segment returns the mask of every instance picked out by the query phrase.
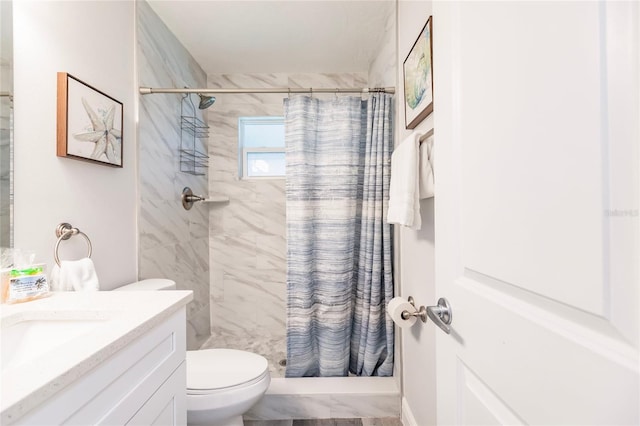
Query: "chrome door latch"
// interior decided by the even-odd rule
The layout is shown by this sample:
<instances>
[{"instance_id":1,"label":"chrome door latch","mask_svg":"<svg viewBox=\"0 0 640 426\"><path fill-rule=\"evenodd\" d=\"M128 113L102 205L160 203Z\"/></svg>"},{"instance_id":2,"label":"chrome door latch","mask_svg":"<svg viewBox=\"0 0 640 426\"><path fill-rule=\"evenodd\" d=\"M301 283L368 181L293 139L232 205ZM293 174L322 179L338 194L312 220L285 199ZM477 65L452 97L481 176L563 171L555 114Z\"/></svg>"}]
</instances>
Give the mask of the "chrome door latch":
<instances>
[{"instance_id":1,"label":"chrome door latch","mask_svg":"<svg viewBox=\"0 0 640 426\"><path fill-rule=\"evenodd\" d=\"M448 301L444 298L439 298L437 306L430 306L426 308L427 315L436 325L446 333L450 335L450 328L449 326L452 322L452 310L450 305Z\"/></svg>"}]
</instances>

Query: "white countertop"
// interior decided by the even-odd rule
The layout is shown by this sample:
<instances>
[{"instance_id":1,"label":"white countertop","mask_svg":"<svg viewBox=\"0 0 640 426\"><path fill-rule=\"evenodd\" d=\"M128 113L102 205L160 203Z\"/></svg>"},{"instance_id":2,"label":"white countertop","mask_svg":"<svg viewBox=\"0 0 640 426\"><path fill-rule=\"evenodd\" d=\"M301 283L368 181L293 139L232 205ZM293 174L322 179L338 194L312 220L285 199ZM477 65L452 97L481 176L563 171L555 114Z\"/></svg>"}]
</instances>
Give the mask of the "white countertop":
<instances>
[{"instance_id":1,"label":"white countertop","mask_svg":"<svg viewBox=\"0 0 640 426\"><path fill-rule=\"evenodd\" d=\"M19 322L29 320L46 321L53 320L96 321L97 326L87 333L72 338L63 344L45 352L31 361L8 368L2 373L0 391L0 403L1 423L10 418L19 418L93 369L121 349L162 322L194 298L191 291L128 291L124 292L105 291L101 292L55 292L49 297L24 303L0 306L1 327L4 329Z\"/></svg>"}]
</instances>

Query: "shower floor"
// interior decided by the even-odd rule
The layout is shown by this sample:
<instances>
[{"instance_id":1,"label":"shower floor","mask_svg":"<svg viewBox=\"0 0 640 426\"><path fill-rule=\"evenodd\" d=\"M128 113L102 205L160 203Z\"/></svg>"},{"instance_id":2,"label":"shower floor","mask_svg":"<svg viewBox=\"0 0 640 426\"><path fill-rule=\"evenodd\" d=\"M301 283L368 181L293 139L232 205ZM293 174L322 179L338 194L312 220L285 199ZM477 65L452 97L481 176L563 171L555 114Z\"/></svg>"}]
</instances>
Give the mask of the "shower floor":
<instances>
[{"instance_id":1,"label":"shower floor","mask_svg":"<svg viewBox=\"0 0 640 426\"><path fill-rule=\"evenodd\" d=\"M223 348L249 351L260 355L264 357L268 360L270 373L272 378L281 378L285 376L285 367L279 363L286 358L282 337L256 342L247 338L243 339L236 336L226 336L223 334L217 334L210 337L201 347L201 349Z\"/></svg>"}]
</instances>

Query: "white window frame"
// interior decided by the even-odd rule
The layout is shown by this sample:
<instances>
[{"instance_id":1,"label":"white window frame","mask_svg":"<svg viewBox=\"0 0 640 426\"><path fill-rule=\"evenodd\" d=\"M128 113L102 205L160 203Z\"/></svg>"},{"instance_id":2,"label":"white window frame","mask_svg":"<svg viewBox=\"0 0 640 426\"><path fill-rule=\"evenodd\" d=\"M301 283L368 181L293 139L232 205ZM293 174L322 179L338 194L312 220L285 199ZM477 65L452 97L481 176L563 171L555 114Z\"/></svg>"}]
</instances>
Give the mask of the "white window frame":
<instances>
[{"instance_id":1,"label":"white window frame","mask_svg":"<svg viewBox=\"0 0 640 426\"><path fill-rule=\"evenodd\" d=\"M274 148L242 148L242 179L284 179L286 175L260 176L247 176L248 164L248 153L262 153L266 152L279 153L285 153L284 148L272 147Z\"/></svg>"},{"instance_id":2,"label":"white window frame","mask_svg":"<svg viewBox=\"0 0 640 426\"><path fill-rule=\"evenodd\" d=\"M249 153L262 153L266 152L281 153L285 153L285 147L249 147L249 148L242 146L241 153L241 157L239 160L239 165L241 168L240 179L256 180L275 179L285 179L286 175L274 176L247 176L248 164L247 158ZM238 122L239 136L238 145L244 142L244 137L243 133L244 125L248 124L271 125L284 125L284 117L262 116L260 117L239 117Z\"/></svg>"}]
</instances>

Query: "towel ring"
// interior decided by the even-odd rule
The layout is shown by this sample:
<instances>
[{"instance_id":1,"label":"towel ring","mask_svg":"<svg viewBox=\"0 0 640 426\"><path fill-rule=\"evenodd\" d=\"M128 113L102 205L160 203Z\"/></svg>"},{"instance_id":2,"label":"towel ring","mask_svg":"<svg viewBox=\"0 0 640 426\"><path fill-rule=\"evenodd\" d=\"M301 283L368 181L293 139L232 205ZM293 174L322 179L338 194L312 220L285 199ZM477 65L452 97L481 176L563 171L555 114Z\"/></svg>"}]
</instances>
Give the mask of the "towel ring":
<instances>
[{"instance_id":1,"label":"towel ring","mask_svg":"<svg viewBox=\"0 0 640 426\"><path fill-rule=\"evenodd\" d=\"M57 265L60 266L60 261L58 252L59 250L59 246L62 240L67 240L74 235L82 235L85 239L87 243L88 248L88 252L87 257L90 258L92 254L92 245L90 240L88 236L77 228L73 228L70 224L66 223L60 223L56 228L55 234L58 238L55 245L54 250L54 259Z\"/></svg>"}]
</instances>

